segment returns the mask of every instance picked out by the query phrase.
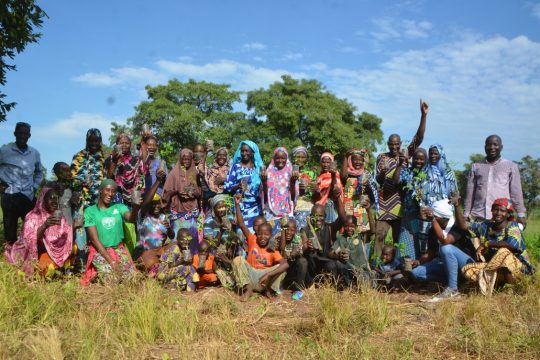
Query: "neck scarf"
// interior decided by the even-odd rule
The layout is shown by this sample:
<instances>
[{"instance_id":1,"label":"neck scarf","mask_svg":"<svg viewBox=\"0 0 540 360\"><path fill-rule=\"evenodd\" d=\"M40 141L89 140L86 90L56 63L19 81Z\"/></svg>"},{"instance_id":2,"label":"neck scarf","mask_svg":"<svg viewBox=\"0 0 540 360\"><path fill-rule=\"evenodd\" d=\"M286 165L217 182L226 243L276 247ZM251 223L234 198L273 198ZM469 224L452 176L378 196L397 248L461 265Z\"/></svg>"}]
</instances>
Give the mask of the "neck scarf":
<instances>
[{"instance_id":1,"label":"neck scarf","mask_svg":"<svg viewBox=\"0 0 540 360\"><path fill-rule=\"evenodd\" d=\"M275 165L273 158L267 170L268 204L271 211L274 215L279 216L286 214L290 214L292 210L292 205L290 195L290 180L292 176L292 165L289 159L288 153L286 149L282 147L279 147L274 150L274 156L279 152L285 153L286 157L286 164L282 169L278 169Z\"/></svg>"},{"instance_id":2,"label":"neck scarf","mask_svg":"<svg viewBox=\"0 0 540 360\"><path fill-rule=\"evenodd\" d=\"M213 165L207 169L206 180L210 190L215 193L222 193L224 190L224 184L216 184L216 177L226 178L229 170L229 160L230 160L228 152L226 148L222 147L223 148L218 149L216 153L216 159L217 155L220 151L225 151L227 154L227 159L224 165L220 167L215 158Z\"/></svg>"}]
</instances>

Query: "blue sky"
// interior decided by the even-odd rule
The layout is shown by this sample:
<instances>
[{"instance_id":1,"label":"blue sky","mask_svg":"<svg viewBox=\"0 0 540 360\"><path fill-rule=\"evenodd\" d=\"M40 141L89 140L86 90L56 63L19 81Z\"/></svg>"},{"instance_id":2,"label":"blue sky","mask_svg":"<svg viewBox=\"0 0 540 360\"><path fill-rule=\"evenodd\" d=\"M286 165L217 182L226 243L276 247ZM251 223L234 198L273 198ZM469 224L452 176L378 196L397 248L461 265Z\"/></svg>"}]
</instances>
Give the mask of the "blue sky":
<instances>
[{"instance_id":1,"label":"blue sky","mask_svg":"<svg viewBox=\"0 0 540 360\"><path fill-rule=\"evenodd\" d=\"M30 143L41 152L44 164L49 170L56 161L70 162L73 154L84 147L84 134L89 127L99 127L108 138L111 121L121 122L133 115L135 106L145 98L144 85L165 83L170 78L204 80L231 84L233 89L244 91L267 86L283 74L319 80L332 92L352 102L357 108L382 117L385 136L396 131L404 140L411 139L419 120L419 97L427 100L431 106L424 145L442 143L449 159L459 168L473 152L483 152L483 141L488 134L497 133L503 137L505 157L516 160L527 154L540 157L538 131L540 116L540 2L500 0L482 1L276 1L101 1L56 0L39 2L49 16L42 29L43 36L39 43L31 45L14 59L19 71L8 73L7 100L19 102L17 108L9 113L7 122L0 124L0 144L12 141L14 123L25 120L34 126Z\"/></svg>"}]
</instances>

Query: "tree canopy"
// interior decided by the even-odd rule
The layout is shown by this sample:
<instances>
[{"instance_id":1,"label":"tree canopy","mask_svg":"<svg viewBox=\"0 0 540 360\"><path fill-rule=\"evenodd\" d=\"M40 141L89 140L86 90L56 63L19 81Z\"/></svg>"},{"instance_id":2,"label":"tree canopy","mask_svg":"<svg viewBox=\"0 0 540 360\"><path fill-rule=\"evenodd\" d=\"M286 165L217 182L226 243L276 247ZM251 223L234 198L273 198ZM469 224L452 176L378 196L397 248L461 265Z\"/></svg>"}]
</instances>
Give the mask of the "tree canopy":
<instances>
[{"instance_id":1,"label":"tree canopy","mask_svg":"<svg viewBox=\"0 0 540 360\"><path fill-rule=\"evenodd\" d=\"M329 150L337 154L343 154L352 147L365 147L372 151L376 150L376 144L382 142L381 119L374 115L366 113L357 114L354 106L346 100L340 99L325 89L321 83L315 80L298 80L283 75L282 80L271 84L268 88L248 91L245 102L249 115L237 110L242 104L241 92L231 90L229 85L191 80L184 82L174 79L164 85L147 86L148 100L142 102L135 109L135 115L128 120L128 129L117 124L113 125L112 132L127 131L133 134L139 134L144 123L148 125L160 140L160 151L170 164L175 161L179 150L183 147L191 147L208 139L214 140L216 147L225 146L233 151L241 140L248 139L255 141L259 146L265 161L269 161L275 148L281 146L291 149L298 145L305 145L310 151L314 162L323 151Z\"/></svg>"},{"instance_id":2,"label":"tree canopy","mask_svg":"<svg viewBox=\"0 0 540 360\"><path fill-rule=\"evenodd\" d=\"M540 193L540 158L535 159L528 155L521 159L518 165L520 172L523 194L526 210L530 213L533 207L537 204Z\"/></svg>"},{"instance_id":3,"label":"tree canopy","mask_svg":"<svg viewBox=\"0 0 540 360\"><path fill-rule=\"evenodd\" d=\"M368 113L356 114L356 109L351 103L344 99L340 99L330 92L317 80L294 79L289 76L282 76L282 81L275 82L266 89L259 89L248 92L246 102L248 111L252 111L248 119L259 131L252 131L251 135L265 154L271 154L275 147L284 146L290 149L296 145L305 145L316 159L323 151L331 151L336 154L342 154L352 147L365 147L372 151L376 149L376 144L382 142L383 136L380 126L382 120L376 116Z\"/></svg>"},{"instance_id":4,"label":"tree canopy","mask_svg":"<svg viewBox=\"0 0 540 360\"><path fill-rule=\"evenodd\" d=\"M233 130L236 122L243 120L246 115L242 112L234 111L233 105L240 101L240 92L230 90L230 85L191 80L185 83L173 78L166 85L146 86L149 100L143 102L136 107L136 114L127 121L132 127L132 134L140 133L143 124L148 124L160 141L160 150L163 156L170 162L174 160L179 150L184 147L192 148L197 143L203 142L206 138L214 140L216 146L229 146L233 141Z\"/></svg>"},{"instance_id":5,"label":"tree canopy","mask_svg":"<svg viewBox=\"0 0 540 360\"><path fill-rule=\"evenodd\" d=\"M21 53L28 44L37 42L41 35L34 30L42 26L43 20L47 15L40 7L35 4L35 0L4 0L0 2L0 86L6 86L6 72L16 70L16 66L7 62L13 60L16 54ZM5 121L7 113L17 104L14 102L5 102L6 94L0 91L0 121Z\"/></svg>"}]
</instances>

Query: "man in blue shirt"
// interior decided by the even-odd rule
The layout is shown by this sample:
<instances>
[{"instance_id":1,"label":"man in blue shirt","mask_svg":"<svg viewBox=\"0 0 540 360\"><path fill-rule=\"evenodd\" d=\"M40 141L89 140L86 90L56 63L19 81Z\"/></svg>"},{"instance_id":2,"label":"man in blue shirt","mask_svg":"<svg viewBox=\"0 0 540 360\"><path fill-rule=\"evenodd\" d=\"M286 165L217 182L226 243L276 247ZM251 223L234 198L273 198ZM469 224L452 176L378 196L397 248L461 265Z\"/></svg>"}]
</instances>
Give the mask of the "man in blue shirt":
<instances>
[{"instance_id":1,"label":"man in blue shirt","mask_svg":"<svg viewBox=\"0 0 540 360\"><path fill-rule=\"evenodd\" d=\"M5 145L0 148L0 181L1 205L3 214L4 234L8 243L13 244L17 238L17 226L19 218L23 219L30 210L34 207L35 201L35 192L43 179L43 169L41 164L39 151L27 145L28 140L31 135L31 126L26 123L20 122L16 124L14 135L16 139L15 143L10 143Z\"/></svg>"}]
</instances>

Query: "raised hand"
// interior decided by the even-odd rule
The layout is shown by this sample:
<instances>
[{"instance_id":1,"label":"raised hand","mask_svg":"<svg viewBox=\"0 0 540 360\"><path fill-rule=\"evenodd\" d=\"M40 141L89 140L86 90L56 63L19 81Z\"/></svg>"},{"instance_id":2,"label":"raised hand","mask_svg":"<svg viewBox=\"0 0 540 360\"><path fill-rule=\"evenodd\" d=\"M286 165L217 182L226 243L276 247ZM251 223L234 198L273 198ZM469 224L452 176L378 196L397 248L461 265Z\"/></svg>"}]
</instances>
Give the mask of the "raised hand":
<instances>
[{"instance_id":1,"label":"raised hand","mask_svg":"<svg viewBox=\"0 0 540 360\"><path fill-rule=\"evenodd\" d=\"M427 102L424 102L421 98L420 101L420 108L422 116L426 116L429 110L429 106Z\"/></svg>"}]
</instances>

